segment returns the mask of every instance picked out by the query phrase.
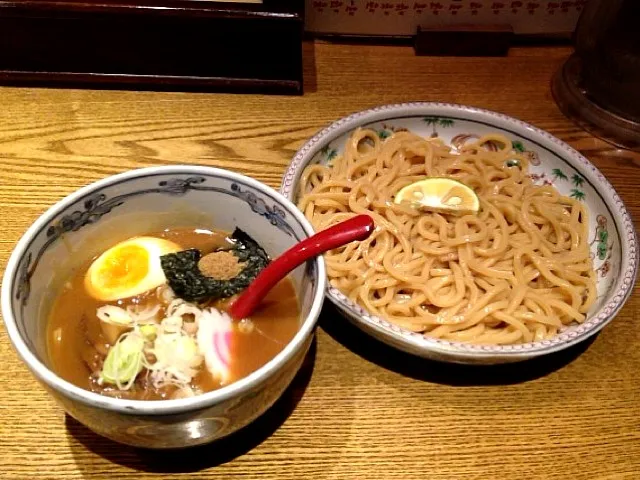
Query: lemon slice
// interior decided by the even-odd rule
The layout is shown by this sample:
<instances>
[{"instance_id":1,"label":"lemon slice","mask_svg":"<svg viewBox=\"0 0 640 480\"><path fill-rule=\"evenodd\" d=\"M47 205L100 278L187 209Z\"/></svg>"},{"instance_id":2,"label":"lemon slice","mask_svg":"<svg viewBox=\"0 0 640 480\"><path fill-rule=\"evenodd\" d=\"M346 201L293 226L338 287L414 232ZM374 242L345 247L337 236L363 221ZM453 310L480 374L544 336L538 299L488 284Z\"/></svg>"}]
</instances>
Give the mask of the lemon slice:
<instances>
[{"instance_id":1,"label":"lemon slice","mask_svg":"<svg viewBox=\"0 0 640 480\"><path fill-rule=\"evenodd\" d=\"M405 203L421 209L434 212L460 215L474 213L478 212L480 204L477 194L468 186L456 180L448 178L430 177L413 183L402 188L396 195L394 201L397 204Z\"/></svg>"}]
</instances>

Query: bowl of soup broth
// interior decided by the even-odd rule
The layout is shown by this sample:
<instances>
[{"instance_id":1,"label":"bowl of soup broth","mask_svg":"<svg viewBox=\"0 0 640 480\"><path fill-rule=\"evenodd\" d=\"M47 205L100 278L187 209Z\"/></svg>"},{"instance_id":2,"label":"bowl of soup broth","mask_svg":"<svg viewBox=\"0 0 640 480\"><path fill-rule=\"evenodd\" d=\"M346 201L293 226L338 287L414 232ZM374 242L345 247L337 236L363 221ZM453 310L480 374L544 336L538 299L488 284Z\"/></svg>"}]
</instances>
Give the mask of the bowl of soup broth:
<instances>
[{"instance_id":1,"label":"bowl of soup broth","mask_svg":"<svg viewBox=\"0 0 640 480\"><path fill-rule=\"evenodd\" d=\"M249 317L235 321L226 313L232 303L271 260L313 233L312 227L292 203L270 188L251 178L216 168L193 166L171 166L135 170L103 179L73 193L44 213L17 243L8 263L2 285L2 311L8 334L19 356L67 413L97 433L122 443L149 448L180 448L210 442L242 428L263 413L279 398L299 369L308 350L325 291L325 268L321 256L300 266L277 284Z\"/></svg>"}]
</instances>

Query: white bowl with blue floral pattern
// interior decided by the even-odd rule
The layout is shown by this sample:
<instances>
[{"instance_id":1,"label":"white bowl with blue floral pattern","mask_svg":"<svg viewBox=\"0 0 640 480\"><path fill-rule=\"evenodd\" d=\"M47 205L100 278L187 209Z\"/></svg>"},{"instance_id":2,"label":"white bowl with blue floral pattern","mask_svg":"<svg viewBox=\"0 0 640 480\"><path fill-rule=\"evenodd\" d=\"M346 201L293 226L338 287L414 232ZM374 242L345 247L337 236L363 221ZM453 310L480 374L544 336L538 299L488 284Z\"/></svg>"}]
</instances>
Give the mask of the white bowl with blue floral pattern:
<instances>
[{"instance_id":1,"label":"white bowl with blue floral pattern","mask_svg":"<svg viewBox=\"0 0 640 480\"><path fill-rule=\"evenodd\" d=\"M9 337L19 355L34 375L70 415L97 433L126 444L151 448L185 447L205 443L232 433L255 419L277 400L298 371L311 343L315 325L323 303L326 284L324 261L319 257L295 269L291 274L301 312L299 331L284 349L265 365L249 375L221 389L186 399L154 401L137 401L111 398L84 390L62 379L49 368L45 333L48 311L59 287L75 268L117 242L132 236L174 227L205 227L232 231L237 225L258 241L272 258L313 233L312 227L296 207L271 188L253 179L221 169L196 166L170 166L135 170L98 181L73 193L45 212L28 230L16 246L8 262L2 284L2 313Z\"/></svg>"},{"instance_id":2,"label":"white bowl with blue floral pattern","mask_svg":"<svg viewBox=\"0 0 640 480\"><path fill-rule=\"evenodd\" d=\"M326 163L343 151L346 140L354 129L361 127L373 128L382 139L395 131L407 129L425 137L438 137L447 143L457 145L491 132L498 132L513 140L514 147L529 157L531 179L538 184L552 184L562 193L584 202L589 212L589 241L597 277L598 298L583 324L568 326L554 338L537 342L499 346L466 344L431 338L405 330L365 311L362 307L350 301L337 288L329 287L326 295L342 312L360 328L389 345L419 356L445 361L485 364L502 363L524 360L568 348L594 335L614 318L633 290L638 264L637 239L632 220L620 197L600 171L578 152L552 135L531 125L505 115L477 108L452 104L419 102L380 106L345 117L326 127L304 144L294 157L283 178L281 193L295 203L299 192L299 181L304 168L311 163Z\"/></svg>"}]
</instances>

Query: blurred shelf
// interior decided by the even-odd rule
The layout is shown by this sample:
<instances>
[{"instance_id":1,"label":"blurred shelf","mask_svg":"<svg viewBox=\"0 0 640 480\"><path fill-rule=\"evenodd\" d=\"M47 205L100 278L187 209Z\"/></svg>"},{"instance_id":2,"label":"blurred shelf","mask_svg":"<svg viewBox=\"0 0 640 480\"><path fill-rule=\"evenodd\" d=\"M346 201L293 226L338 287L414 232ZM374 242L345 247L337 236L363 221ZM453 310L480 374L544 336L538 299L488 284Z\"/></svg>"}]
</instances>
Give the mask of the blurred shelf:
<instances>
[{"instance_id":1,"label":"blurred shelf","mask_svg":"<svg viewBox=\"0 0 640 480\"><path fill-rule=\"evenodd\" d=\"M302 42L304 15L304 1L264 0L260 3L244 3L189 0L16 0L0 2L0 84L8 85L91 86L95 88L111 88L261 92L302 94Z\"/></svg>"}]
</instances>

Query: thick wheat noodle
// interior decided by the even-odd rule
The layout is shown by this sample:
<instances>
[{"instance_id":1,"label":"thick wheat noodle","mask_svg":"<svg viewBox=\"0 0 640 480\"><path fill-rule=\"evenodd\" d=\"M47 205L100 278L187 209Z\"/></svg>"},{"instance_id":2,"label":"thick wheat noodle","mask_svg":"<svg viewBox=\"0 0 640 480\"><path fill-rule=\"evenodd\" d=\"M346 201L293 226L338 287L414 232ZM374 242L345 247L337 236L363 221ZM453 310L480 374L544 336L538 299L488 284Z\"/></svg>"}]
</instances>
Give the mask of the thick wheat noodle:
<instances>
[{"instance_id":1,"label":"thick wheat noodle","mask_svg":"<svg viewBox=\"0 0 640 480\"><path fill-rule=\"evenodd\" d=\"M407 329L447 340L485 344L505 344L537 341L552 337L571 322L582 322L596 297L595 273L589 253L587 212L582 202L561 195L551 186L534 186L529 177L526 157L514 151L510 140L500 135L488 135L454 150L436 138L426 139L407 131L397 131L383 141L372 129L358 129L349 137L343 153L326 165L316 164L308 166L302 175L298 205L318 231L358 214L370 214L376 223L376 231L369 239L326 253L327 269L331 284L370 312ZM394 196L401 188L426 177L448 177L456 179L474 189L481 201L478 214L457 216L420 210L408 205L393 203ZM489 142L500 147L497 152L484 148ZM520 165L508 166L507 160L518 160Z\"/></svg>"}]
</instances>

